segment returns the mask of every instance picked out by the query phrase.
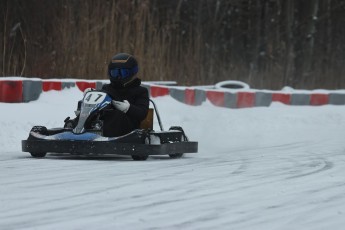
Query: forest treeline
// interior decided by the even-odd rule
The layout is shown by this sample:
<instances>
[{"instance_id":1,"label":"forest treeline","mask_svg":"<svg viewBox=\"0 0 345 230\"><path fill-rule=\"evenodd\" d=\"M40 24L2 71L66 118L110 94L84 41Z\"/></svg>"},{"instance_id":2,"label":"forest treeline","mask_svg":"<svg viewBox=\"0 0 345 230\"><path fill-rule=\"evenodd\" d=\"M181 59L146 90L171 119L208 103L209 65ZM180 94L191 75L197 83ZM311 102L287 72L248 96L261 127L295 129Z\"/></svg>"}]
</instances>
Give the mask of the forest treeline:
<instances>
[{"instance_id":1,"label":"forest treeline","mask_svg":"<svg viewBox=\"0 0 345 230\"><path fill-rule=\"evenodd\" d=\"M334 89L345 88L345 1L339 0L161 0L0 0L0 75L51 78L105 79L107 64L114 53L125 52L133 54L138 58L140 65L140 76L144 81L173 80L184 85L204 85L226 80L239 80L247 83L254 88L280 89L284 86L309 89L321 88Z\"/></svg>"}]
</instances>

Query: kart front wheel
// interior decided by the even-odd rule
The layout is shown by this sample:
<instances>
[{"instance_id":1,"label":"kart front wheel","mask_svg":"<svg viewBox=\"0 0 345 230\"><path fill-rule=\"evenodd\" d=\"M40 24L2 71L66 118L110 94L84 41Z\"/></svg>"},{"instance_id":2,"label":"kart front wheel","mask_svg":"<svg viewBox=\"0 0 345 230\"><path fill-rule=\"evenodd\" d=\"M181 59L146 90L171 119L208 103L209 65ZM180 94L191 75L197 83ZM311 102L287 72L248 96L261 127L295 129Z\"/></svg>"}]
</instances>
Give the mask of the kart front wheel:
<instances>
[{"instance_id":1,"label":"kart front wheel","mask_svg":"<svg viewBox=\"0 0 345 230\"><path fill-rule=\"evenodd\" d=\"M133 160L138 161L143 161L147 160L148 156L149 155L133 155L131 156Z\"/></svg>"},{"instance_id":2,"label":"kart front wheel","mask_svg":"<svg viewBox=\"0 0 345 230\"><path fill-rule=\"evenodd\" d=\"M46 152L30 152L31 156L35 158L42 158L46 156Z\"/></svg>"}]
</instances>

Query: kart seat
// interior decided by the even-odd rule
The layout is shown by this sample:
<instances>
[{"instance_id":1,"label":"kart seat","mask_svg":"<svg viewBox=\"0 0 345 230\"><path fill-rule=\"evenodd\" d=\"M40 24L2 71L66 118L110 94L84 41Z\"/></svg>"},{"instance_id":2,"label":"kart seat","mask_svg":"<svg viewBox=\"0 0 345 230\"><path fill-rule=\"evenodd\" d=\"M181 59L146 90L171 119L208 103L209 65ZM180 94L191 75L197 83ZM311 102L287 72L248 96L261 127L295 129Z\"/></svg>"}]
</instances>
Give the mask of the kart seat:
<instances>
[{"instance_id":1,"label":"kart seat","mask_svg":"<svg viewBox=\"0 0 345 230\"><path fill-rule=\"evenodd\" d=\"M152 131L153 127L153 120L154 110L153 108L149 108L148 113L145 119L141 122L140 127L140 129L151 129Z\"/></svg>"}]
</instances>

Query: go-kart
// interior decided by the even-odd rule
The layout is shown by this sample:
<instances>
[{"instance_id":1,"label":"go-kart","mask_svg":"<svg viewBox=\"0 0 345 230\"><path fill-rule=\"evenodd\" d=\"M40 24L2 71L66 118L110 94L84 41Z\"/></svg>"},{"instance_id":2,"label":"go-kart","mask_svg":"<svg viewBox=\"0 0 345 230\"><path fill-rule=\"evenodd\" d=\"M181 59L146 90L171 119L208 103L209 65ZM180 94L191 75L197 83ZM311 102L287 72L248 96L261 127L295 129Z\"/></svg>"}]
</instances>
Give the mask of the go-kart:
<instances>
[{"instance_id":1,"label":"go-kart","mask_svg":"<svg viewBox=\"0 0 345 230\"><path fill-rule=\"evenodd\" d=\"M198 150L198 142L189 141L184 131L181 127L177 126L170 127L168 131L164 131L158 111L155 103L150 100L154 107L149 109L149 113L145 120L141 123L141 127L125 135L116 137L106 137L102 135L103 129L102 111L108 109L111 104L111 97L104 92L95 90L87 92L79 103L76 113L78 118L77 121L74 119L66 118L64 127L49 129L43 126L34 126L31 130L27 140L22 140L22 151L30 153L32 157L39 158L45 157L47 153L69 153L75 155L93 155L108 154L127 155L131 156L133 160L146 160L149 155L168 155L172 158L178 158L182 157L184 153L196 153ZM153 114L155 113L160 127L160 131L153 131Z\"/></svg>"}]
</instances>

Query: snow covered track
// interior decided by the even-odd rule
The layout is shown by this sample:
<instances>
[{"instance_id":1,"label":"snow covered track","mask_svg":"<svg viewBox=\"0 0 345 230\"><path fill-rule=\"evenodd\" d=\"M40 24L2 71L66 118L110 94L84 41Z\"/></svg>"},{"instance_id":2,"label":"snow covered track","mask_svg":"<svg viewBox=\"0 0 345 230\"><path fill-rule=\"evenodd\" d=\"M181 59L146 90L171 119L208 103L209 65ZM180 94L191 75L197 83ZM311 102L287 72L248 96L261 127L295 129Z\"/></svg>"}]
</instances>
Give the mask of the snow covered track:
<instances>
[{"instance_id":1,"label":"snow covered track","mask_svg":"<svg viewBox=\"0 0 345 230\"><path fill-rule=\"evenodd\" d=\"M80 92L70 90L65 97L59 99L57 91L45 93L38 101L25 104L10 104L0 103L2 129L0 133L1 146L0 159L0 229L270 229L342 229L345 224L345 184L344 180L345 170L345 108L341 106L305 107L288 107L276 103L270 110L263 108L235 110L214 107L207 103L199 107L191 107L177 102L170 98L156 98L156 102L165 126L178 125L183 126L190 139L199 141L199 153L187 155L181 159L170 159L166 157L150 157L144 162L133 161L128 157L107 156L91 157L80 157L61 154L49 154L43 159L35 159L20 151L20 140L26 138L32 125L39 124L51 127L58 126L66 116L71 115Z\"/></svg>"},{"instance_id":2,"label":"snow covered track","mask_svg":"<svg viewBox=\"0 0 345 230\"><path fill-rule=\"evenodd\" d=\"M89 158L81 157L63 157L56 155L41 160L33 159L20 153L3 153L0 165L2 178L0 189L1 197L0 229L18 229L30 227L37 229L150 229L227 229L230 225L231 229L323 229L327 226L333 229L341 229L345 223L343 213L345 204L343 175L345 170L343 150L335 148L331 149L321 147L339 144L334 143L320 143L308 148L301 144L279 147L275 146L229 153L204 153L198 158L193 157L173 160L164 157L156 158L152 157L146 162L133 162L128 158L106 157Z\"/></svg>"}]
</instances>

